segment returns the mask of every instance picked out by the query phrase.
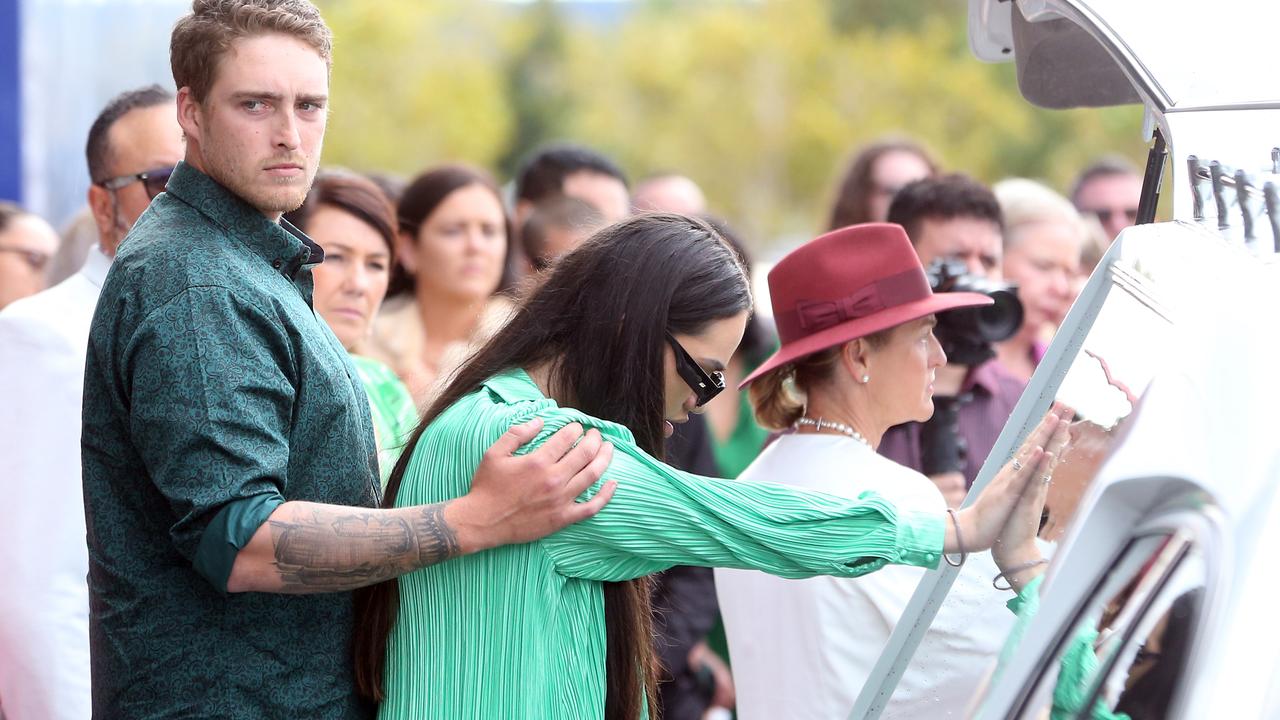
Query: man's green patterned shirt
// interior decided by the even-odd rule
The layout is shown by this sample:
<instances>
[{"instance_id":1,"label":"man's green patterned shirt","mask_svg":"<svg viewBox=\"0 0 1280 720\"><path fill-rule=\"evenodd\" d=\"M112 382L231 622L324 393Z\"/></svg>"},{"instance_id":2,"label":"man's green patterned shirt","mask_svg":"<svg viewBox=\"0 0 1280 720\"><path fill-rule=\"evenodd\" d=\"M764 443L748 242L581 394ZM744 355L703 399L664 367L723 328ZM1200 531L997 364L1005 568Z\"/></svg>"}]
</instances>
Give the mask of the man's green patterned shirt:
<instances>
[{"instance_id":1,"label":"man's green patterned shirt","mask_svg":"<svg viewBox=\"0 0 1280 720\"><path fill-rule=\"evenodd\" d=\"M372 710L355 699L350 650L353 620L351 593L304 595L225 592L236 554L279 504L291 500L375 507L379 498L376 451L366 395L344 349L311 307L311 265L323 259L322 249L286 223L275 223L191 165L181 164L124 241L104 285L93 322L86 363L82 444L89 555L90 619L94 716L106 718L363 718Z\"/></svg>"}]
</instances>

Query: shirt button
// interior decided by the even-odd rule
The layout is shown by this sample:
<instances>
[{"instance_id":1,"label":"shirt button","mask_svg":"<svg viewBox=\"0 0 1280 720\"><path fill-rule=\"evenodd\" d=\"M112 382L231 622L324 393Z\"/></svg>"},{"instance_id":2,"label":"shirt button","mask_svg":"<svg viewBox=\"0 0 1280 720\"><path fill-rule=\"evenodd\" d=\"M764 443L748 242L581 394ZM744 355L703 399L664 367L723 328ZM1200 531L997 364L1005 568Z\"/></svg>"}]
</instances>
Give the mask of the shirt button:
<instances>
[{"instance_id":1,"label":"shirt button","mask_svg":"<svg viewBox=\"0 0 1280 720\"><path fill-rule=\"evenodd\" d=\"M936 560L936 555L933 553L926 553L924 556L924 560L931 563Z\"/></svg>"}]
</instances>

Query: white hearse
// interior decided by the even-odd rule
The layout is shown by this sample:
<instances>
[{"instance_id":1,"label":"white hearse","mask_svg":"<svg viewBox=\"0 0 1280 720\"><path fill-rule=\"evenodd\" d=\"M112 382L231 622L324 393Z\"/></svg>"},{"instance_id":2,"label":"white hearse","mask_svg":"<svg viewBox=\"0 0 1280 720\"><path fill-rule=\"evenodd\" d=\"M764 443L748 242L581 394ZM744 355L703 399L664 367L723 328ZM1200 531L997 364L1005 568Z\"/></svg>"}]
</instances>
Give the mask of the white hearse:
<instances>
[{"instance_id":1,"label":"white hearse","mask_svg":"<svg viewBox=\"0 0 1280 720\"><path fill-rule=\"evenodd\" d=\"M1020 89L1029 102L1053 108L1143 103L1151 146L1139 222L1118 237L1077 300L974 485L980 491L1056 398L1076 408L1091 436L1059 467L1047 506L1055 533L1038 610L966 707L940 707L930 718L1280 718L1280 261L1280 44L1280 3L1275 0L1165 0L969 0L971 49L982 61L1015 61ZM958 572L945 566L925 576L852 710L851 718L879 718ZM1070 713L1052 710L1054 690L1068 683L1089 699ZM1163 180L1172 198L1172 222L1152 223Z\"/></svg>"}]
</instances>

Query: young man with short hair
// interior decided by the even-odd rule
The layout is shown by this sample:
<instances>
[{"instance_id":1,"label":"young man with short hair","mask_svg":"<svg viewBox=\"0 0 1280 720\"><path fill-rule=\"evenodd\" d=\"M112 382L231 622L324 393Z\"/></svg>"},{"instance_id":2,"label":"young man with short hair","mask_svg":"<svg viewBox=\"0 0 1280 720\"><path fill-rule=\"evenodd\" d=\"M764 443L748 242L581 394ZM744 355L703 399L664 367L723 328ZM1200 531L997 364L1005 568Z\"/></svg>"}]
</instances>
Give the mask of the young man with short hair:
<instances>
[{"instance_id":1,"label":"young man with short hair","mask_svg":"<svg viewBox=\"0 0 1280 720\"><path fill-rule=\"evenodd\" d=\"M627 178L621 169L609 158L587 147L566 143L553 143L537 149L524 160L516 177L516 190L515 227L521 227L537 203L558 195L573 197L591 204L602 216L605 224L614 223L630 214L630 202Z\"/></svg>"},{"instance_id":2,"label":"young man with short hair","mask_svg":"<svg viewBox=\"0 0 1280 720\"><path fill-rule=\"evenodd\" d=\"M260 717L365 718L373 711L355 696L350 643L356 619L352 591L461 554L531 540L595 513L609 499L610 487L583 504L574 500L600 476L611 454L599 437L572 426L526 456L512 454L540 428L521 425L496 438L465 497L433 505L381 510L373 432L365 393L345 351L311 307L311 266L323 260L323 249L279 217L302 203L317 170L328 111L331 36L317 9L305 0L195 0L192 13L177 22L171 40L171 62L178 91L178 119L187 140L186 157L122 246L102 291L88 349L82 442L89 562L94 715L101 717Z\"/></svg>"}]
</instances>

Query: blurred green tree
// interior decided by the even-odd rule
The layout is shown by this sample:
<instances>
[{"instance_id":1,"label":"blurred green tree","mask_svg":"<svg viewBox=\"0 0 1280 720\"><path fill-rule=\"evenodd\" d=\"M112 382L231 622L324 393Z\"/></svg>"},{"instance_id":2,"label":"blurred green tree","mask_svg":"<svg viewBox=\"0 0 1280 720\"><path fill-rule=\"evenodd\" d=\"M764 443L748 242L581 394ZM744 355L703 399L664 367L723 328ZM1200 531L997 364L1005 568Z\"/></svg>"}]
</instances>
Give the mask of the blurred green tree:
<instances>
[{"instance_id":1,"label":"blurred green tree","mask_svg":"<svg viewBox=\"0 0 1280 720\"><path fill-rule=\"evenodd\" d=\"M930 147L948 169L962 170L988 182L1012 175L1029 176L1064 189L1076 171L1100 153L1115 153L1143 159L1140 107L1051 112L1031 106L1018 93L1012 66L980 64L967 50L965 4L954 0L762 0L758 2L640 0L587 13L582 6L541 0L533 4L330 0L322 6L336 36L333 105L326 162L412 173L443 159L464 159L510 174L518 158L540 142L567 137L611 153L636 178L659 171L681 171L703 184L712 206L762 249L784 237L805 237L822 228L834 185L855 148L886 133L913 136Z\"/></svg>"},{"instance_id":2,"label":"blurred green tree","mask_svg":"<svg viewBox=\"0 0 1280 720\"><path fill-rule=\"evenodd\" d=\"M504 14L492 4L456 0L365 2L358 0L333 0L321 3L323 13L334 34L334 61L331 82L331 110L324 154L325 164L345 166L358 171L380 170L409 176L441 161L464 161L493 169L510 146L514 118L509 88L503 65L507 53L503 40Z\"/></svg>"},{"instance_id":3,"label":"blurred green tree","mask_svg":"<svg viewBox=\"0 0 1280 720\"><path fill-rule=\"evenodd\" d=\"M566 82L564 63L568 29L556 4L550 0L540 0L521 15L510 43L505 68L510 90L510 108L513 124L512 134L497 169L508 176L516 172L523 153L556 138L567 126L572 106Z\"/></svg>"}]
</instances>

